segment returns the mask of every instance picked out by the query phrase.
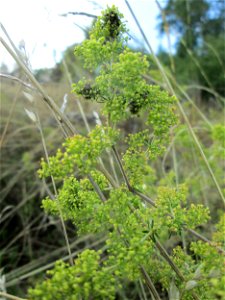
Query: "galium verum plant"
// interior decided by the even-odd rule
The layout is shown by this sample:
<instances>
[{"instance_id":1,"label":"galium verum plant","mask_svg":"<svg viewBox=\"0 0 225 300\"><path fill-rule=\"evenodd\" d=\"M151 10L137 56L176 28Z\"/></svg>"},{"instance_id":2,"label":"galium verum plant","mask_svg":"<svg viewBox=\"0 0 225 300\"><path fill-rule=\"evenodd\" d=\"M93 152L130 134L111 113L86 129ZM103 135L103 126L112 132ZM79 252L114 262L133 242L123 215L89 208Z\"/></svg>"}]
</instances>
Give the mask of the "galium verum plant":
<instances>
[{"instance_id":1,"label":"galium verum plant","mask_svg":"<svg viewBox=\"0 0 225 300\"><path fill-rule=\"evenodd\" d=\"M73 85L73 92L89 101L96 101L102 103L102 113L106 120L103 126L98 125L86 135L76 134L67 138L61 149L57 150L56 154L50 158L48 163L42 160L39 175L43 178L53 177L58 183L57 203L48 197L42 201L45 212L59 216L58 206L59 204L64 220L73 221L79 235L88 234L105 235L105 251L88 249L81 252L72 266L62 261L57 262L54 269L47 273L51 276L28 291L32 300L47 300L114 299L119 296L122 287L129 282L137 283L143 281L146 286L146 293L159 300L161 291L171 294L171 285L181 299L213 299L217 292L221 295L221 281L216 277L222 274L222 259L216 248L202 242L192 242L191 247L192 251L199 259L195 259L180 247L175 247L170 256L160 242L175 234L180 235L185 228L193 229L209 220L208 208L192 204L189 208L186 201L188 190L184 184L175 188L163 186L158 187L155 203L151 199L147 204L144 185L154 173L149 163L162 154L169 139L170 130L177 122L175 111L176 99L158 87L147 83L144 76L148 71L149 65L146 55L131 51L127 46L126 28L122 16L116 6L104 10L94 25L89 38L75 48L75 54L83 60L85 68L92 72L93 79L84 79ZM122 175L120 184L99 167L99 158L108 159L105 153L108 148L114 154ZM144 129L125 136L118 129L118 124L125 120L140 117L144 123ZM222 247L222 225L215 235L215 244ZM124 153L119 154L116 149L117 145L122 138L126 141ZM216 263L211 262L212 257Z\"/></svg>"}]
</instances>

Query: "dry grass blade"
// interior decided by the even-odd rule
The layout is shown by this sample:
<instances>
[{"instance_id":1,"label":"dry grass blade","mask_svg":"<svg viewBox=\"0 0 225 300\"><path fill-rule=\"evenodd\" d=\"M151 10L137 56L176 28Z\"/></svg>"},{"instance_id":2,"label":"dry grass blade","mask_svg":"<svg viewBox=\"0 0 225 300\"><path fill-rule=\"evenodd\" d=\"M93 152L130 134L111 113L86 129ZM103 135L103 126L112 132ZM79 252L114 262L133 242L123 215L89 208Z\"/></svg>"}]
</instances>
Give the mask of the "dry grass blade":
<instances>
[{"instance_id":1,"label":"dry grass blade","mask_svg":"<svg viewBox=\"0 0 225 300\"><path fill-rule=\"evenodd\" d=\"M40 84L39 83L35 78L31 72L19 57L12 50L2 37L1 36L0 40L3 45L9 53L14 59L17 63L20 66L31 82L41 95L43 100L48 106L56 115L59 121L64 123L68 130L70 135L72 135L76 132L73 126L69 120L60 110L60 109L55 103L47 94Z\"/></svg>"},{"instance_id":2,"label":"dry grass blade","mask_svg":"<svg viewBox=\"0 0 225 300\"><path fill-rule=\"evenodd\" d=\"M18 297L7 293L3 292L0 291L0 296L4 297L8 299L15 300L26 300L28 299Z\"/></svg>"}]
</instances>

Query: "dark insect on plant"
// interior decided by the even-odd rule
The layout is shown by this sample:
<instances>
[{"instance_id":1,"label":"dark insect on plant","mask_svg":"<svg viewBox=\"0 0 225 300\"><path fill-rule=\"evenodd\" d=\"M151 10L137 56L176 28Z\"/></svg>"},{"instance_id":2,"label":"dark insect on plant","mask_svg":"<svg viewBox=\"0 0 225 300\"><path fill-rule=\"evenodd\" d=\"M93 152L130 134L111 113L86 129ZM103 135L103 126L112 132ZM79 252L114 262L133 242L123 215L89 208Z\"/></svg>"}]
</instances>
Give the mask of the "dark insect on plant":
<instances>
[{"instance_id":1,"label":"dark insect on plant","mask_svg":"<svg viewBox=\"0 0 225 300\"><path fill-rule=\"evenodd\" d=\"M147 92L142 92L144 93L141 93L139 97L136 97L139 99L133 99L129 102L128 106L131 113L131 114L135 115L138 114L141 109L144 105L146 98L147 100L148 94Z\"/></svg>"},{"instance_id":2,"label":"dark insect on plant","mask_svg":"<svg viewBox=\"0 0 225 300\"><path fill-rule=\"evenodd\" d=\"M129 109L131 113L132 114L138 114L138 112L139 112L141 108L141 104L138 102L134 100L132 100L131 102L130 100L128 107L129 105Z\"/></svg>"},{"instance_id":3,"label":"dark insect on plant","mask_svg":"<svg viewBox=\"0 0 225 300\"><path fill-rule=\"evenodd\" d=\"M117 13L113 11L110 11L104 15L104 20L103 27L108 26L109 30L109 38L114 39L118 36L120 32L119 28L121 24L120 18L119 17Z\"/></svg>"},{"instance_id":4,"label":"dark insect on plant","mask_svg":"<svg viewBox=\"0 0 225 300\"><path fill-rule=\"evenodd\" d=\"M89 83L86 83L84 87L79 90L78 93L84 97L85 99L89 100L93 99L91 100L97 100L98 97L100 93L97 87L94 86Z\"/></svg>"}]
</instances>

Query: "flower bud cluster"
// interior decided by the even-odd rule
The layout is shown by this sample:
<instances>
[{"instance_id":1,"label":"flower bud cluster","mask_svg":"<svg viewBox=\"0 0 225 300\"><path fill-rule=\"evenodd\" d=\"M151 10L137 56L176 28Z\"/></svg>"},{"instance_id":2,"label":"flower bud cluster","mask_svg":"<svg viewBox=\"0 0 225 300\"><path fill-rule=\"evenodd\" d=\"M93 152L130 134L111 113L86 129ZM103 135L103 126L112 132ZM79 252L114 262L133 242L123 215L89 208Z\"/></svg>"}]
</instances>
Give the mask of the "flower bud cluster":
<instances>
[{"instance_id":1,"label":"flower bud cluster","mask_svg":"<svg viewBox=\"0 0 225 300\"><path fill-rule=\"evenodd\" d=\"M105 127L98 125L86 136L84 136L77 134L72 137L67 138L63 146L65 150L58 149L56 155L49 158L49 162L45 162L42 158L41 165L41 170L39 170L39 176L42 177L54 176L54 178L62 179L69 174L73 175L75 171L79 171L86 174L95 168L97 162L97 158L101 155L104 150L111 147L115 144L118 137L118 131L113 129L110 127Z\"/></svg>"}]
</instances>

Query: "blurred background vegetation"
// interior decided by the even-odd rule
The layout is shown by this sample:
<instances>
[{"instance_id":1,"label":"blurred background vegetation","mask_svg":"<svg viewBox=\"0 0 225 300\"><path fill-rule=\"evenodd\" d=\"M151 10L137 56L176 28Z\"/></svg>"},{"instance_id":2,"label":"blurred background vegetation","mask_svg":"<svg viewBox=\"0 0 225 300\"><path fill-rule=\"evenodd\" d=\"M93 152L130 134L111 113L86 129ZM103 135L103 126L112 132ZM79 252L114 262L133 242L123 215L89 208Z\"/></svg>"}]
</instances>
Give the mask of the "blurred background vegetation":
<instances>
[{"instance_id":1,"label":"blurred background vegetation","mask_svg":"<svg viewBox=\"0 0 225 300\"><path fill-rule=\"evenodd\" d=\"M35 123L30 120L24 112L24 108L33 111L38 111L41 126L49 154L53 153L64 139L53 117L40 100L38 95L18 82L1 76L1 119L0 128L1 168L0 179L1 191L0 214L0 288L18 296L25 296L28 285L34 283L38 277L44 277L43 271L51 267L55 260L66 256L67 252L60 222L58 219L45 215L41 207L41 201L51 189L50 183L41 181L37 175L40 158L44 155L40 132ZM224 162L224 133L225 61L224 20L225 8L224 1L194 0L169 0L165 2L157 1L160 11L158 18L158 31L168 39L168 51L162 49L156 54L171 82L173 87L205 152L211 167L221 187L225 188L223 178L225 169ZM188 184L190 202L203 203L210 208L212 220L206 228L198 228L209 238L223 207L223 203L190 135L182 116L180 124L171 134L171 142L165 154L152 165L155 171L154 180L151 179L151 191L154 197L154 187L163 182L172 185L184 182ZM61 60L53 68L35 70L35 76L54 101L60 106L67 103L65 111L72 122L80 132L87 132L87 125L81 116L84 109L89 128L95 126L96 118L94 111L100 113L101 106L77 98L71 94L71 84L86 76L93 76L84 71L81 62L73 55L75 44L65 51ZM102 240L95 241L91 235L78 240L73 226L67 222L69 239L74 256L85 247L101 247ZM158 84L164 89L165 83L151 54L147 54L151 65L146 78L152 84ZM18 67L8 74L6 66L1 65L1 73L17 77L26 82L26 77ZM128 133L140 126L141 121L135 120L121 124L121 128ZM175 34L177 35L175 48L171 46L170 37ZM132 51L145 51L142 44ZM169 243L181 243L177 239ZM87 29L85 38L89 38Z\"/></svg>"}]
</instances>

